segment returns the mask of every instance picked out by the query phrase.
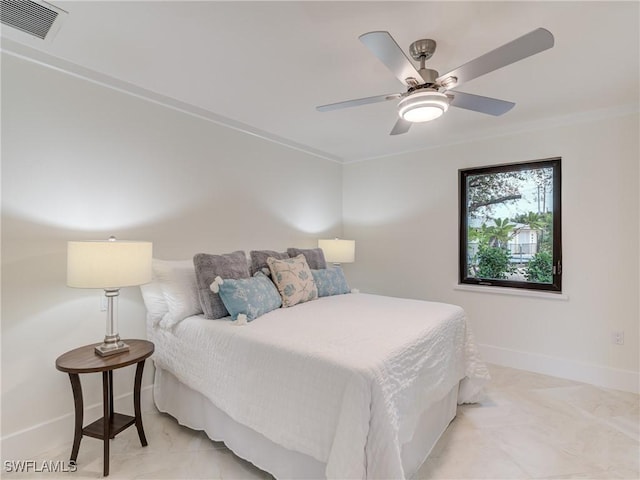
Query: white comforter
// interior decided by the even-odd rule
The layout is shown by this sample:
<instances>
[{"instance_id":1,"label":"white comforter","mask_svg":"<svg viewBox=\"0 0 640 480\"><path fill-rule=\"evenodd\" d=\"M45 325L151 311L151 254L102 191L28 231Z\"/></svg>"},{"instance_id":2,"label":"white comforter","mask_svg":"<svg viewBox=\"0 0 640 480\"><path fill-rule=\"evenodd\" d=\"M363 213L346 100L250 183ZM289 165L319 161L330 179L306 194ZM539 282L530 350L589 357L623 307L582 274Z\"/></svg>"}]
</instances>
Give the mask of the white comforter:
<instances>
[{"instance_id":1,"label":"white comforter","mask_svg":"<svg viewBox=\"0 0 640 480\"><path fill-rule=\"evenodd\" d=\"M249 427L285 448L301 452L327 464L327 478L405 478L400 455L402 444L412 439L414 424L426 407L445 396L462 378L458 403L476 401L482 384L488 377L487 369L478 358L462 309L454 305L361 294L348 294L323 298L293 307L275 310L244 326L238 326L226 320L214 321L198 316L186 318L171 330L155 327L152 334L156 347L155 361L189 387L200 392L236 421Z\"/></svg>"}]
</instances>

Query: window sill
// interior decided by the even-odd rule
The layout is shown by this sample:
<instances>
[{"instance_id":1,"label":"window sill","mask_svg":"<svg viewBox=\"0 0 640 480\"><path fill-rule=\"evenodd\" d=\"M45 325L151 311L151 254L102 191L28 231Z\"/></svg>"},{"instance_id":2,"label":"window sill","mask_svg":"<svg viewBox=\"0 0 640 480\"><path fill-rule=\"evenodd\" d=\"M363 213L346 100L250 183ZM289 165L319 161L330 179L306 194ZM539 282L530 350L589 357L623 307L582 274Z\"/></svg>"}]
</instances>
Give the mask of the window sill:
<instances>
[{"instance_id":1,"label":"window sill","mask_svg":"<svg viewBox=\"0 0 640 480\"><path fill-rule=\"evenodd\" d=\"M538 291L514 288L485 286L478 285L456 284L453 290L481 293L485 293L501 295L517 296L533 298L539 298L553 300L568 301L569 297L567 294Z\"/></svg>"}]
</instances>

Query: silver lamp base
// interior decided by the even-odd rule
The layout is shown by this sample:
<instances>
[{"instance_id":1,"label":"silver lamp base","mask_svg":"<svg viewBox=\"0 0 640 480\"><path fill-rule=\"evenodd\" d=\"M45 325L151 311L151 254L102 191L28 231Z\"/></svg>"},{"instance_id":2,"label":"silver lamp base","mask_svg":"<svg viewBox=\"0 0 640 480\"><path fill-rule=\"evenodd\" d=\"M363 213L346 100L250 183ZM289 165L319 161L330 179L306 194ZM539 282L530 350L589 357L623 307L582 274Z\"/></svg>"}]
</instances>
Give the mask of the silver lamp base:
<instances>
[{"instance_id":1,"label":"silver lamp base","mask_svg":"<svg viewBox=\"0 0 640 480\"><path fill-rule=\"evenodd\" d=\"M101 356L107 356L124 352L129 351L129 346L121 341L117 327L117 300L119 293L119 289L115 288L105 289L105 295L107 299L107 325L106 332L103 343L95 347L95 353Z\"/></svg>"},{"instance_id":2,"label":"silver lamp base","mask_svg":"<svg viewBox=\"0 0 640 480\"><path fill-rule=\"evenodd\" d=\"M95 347L95 353L101 356L107 356L120 353L125 352L129 350L129 346L120 340L118 335L118 337L113 339L105 337L104 343Z\"/></svg>"}]
</instances>

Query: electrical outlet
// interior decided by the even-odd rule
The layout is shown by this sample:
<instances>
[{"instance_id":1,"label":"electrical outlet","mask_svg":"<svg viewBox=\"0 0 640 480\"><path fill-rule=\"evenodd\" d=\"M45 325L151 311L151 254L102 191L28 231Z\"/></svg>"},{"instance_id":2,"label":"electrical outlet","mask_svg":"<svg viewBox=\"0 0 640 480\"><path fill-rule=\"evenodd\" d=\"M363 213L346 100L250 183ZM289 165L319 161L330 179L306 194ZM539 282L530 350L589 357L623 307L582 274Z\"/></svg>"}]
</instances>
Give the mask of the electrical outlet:
<instances>
[{"instance_id":1,"label":"electrical outlet","mask_svg":"<svg viewBox=\"0 0 640 480\"><path fill-rule=\"evenodd\" d=\"M617 345L623 345L624 343L624 331L614 331L612 334L612 342Z\"/></svg>"},{"instance_id":2,"label":"electrical outlet","mask_svg":"<svg viewBox=\"0 0 640 480\"><path fill-rule=\"evenodd\" d=\"M100 311L107 311L108 300L106 296L104 295L101 296L100 307Z\"/></svg>"}]
</instances>

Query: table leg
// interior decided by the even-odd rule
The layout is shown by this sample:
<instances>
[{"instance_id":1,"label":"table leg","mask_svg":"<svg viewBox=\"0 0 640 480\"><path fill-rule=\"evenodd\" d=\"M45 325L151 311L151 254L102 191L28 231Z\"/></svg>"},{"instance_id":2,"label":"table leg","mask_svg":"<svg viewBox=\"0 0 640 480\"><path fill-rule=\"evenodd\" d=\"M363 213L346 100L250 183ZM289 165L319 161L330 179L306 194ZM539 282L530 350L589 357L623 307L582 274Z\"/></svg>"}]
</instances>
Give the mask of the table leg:
<instances>
[{"instance_id":1,"label":"table leg","mask_svg":"<svg viewBox=\"0 0 640 480\"><path fill-rule=\"evenodd\" d=\"M80 444L83 434L83 401L81 383L80 384L79 374L69 373L74 399L75 417L74 438L70 460L70 464L76 465Z\"/></svg>"},{"instance_id":2,"label":"table leg","mask_svg":"<svg viewBox=\"0 0 640 480\"><path fill-rule=\"evenodd\" d=\"M102 375L103 377L103 443L104 447L103 470L103 476L109 476L109 445L111 434L110 430L111 418L110 406L111 406L113 392L109 380L109 372L104 371Z\"/></svg>"},{"instance_id":3,"label":"table leg","mask_svg":"<svg viewBox=\"0 0 640 480\"><path fill-rule=\"evenodd\" d=\"M143 428L140 401L141 403L141 385L145 360L143 360L137 364L135 377L134 390L134 401L135 423L142 446L144 447L148 445Z\"/></svg>"},{"instance_id":4,"label":"table leg","mask_svg":"<svg viewBox=\"0 0 640 480\"><path fill-rule=\"evenodd\" d=\"M113 396L114 391L113 382L113 370L108 370L109 379L108 377L109 389L109 413L110 425L113 426L114 405ZM114 438L113 432L110 431L111 435L111 438Z\"/></svg>"}]
</instances>

